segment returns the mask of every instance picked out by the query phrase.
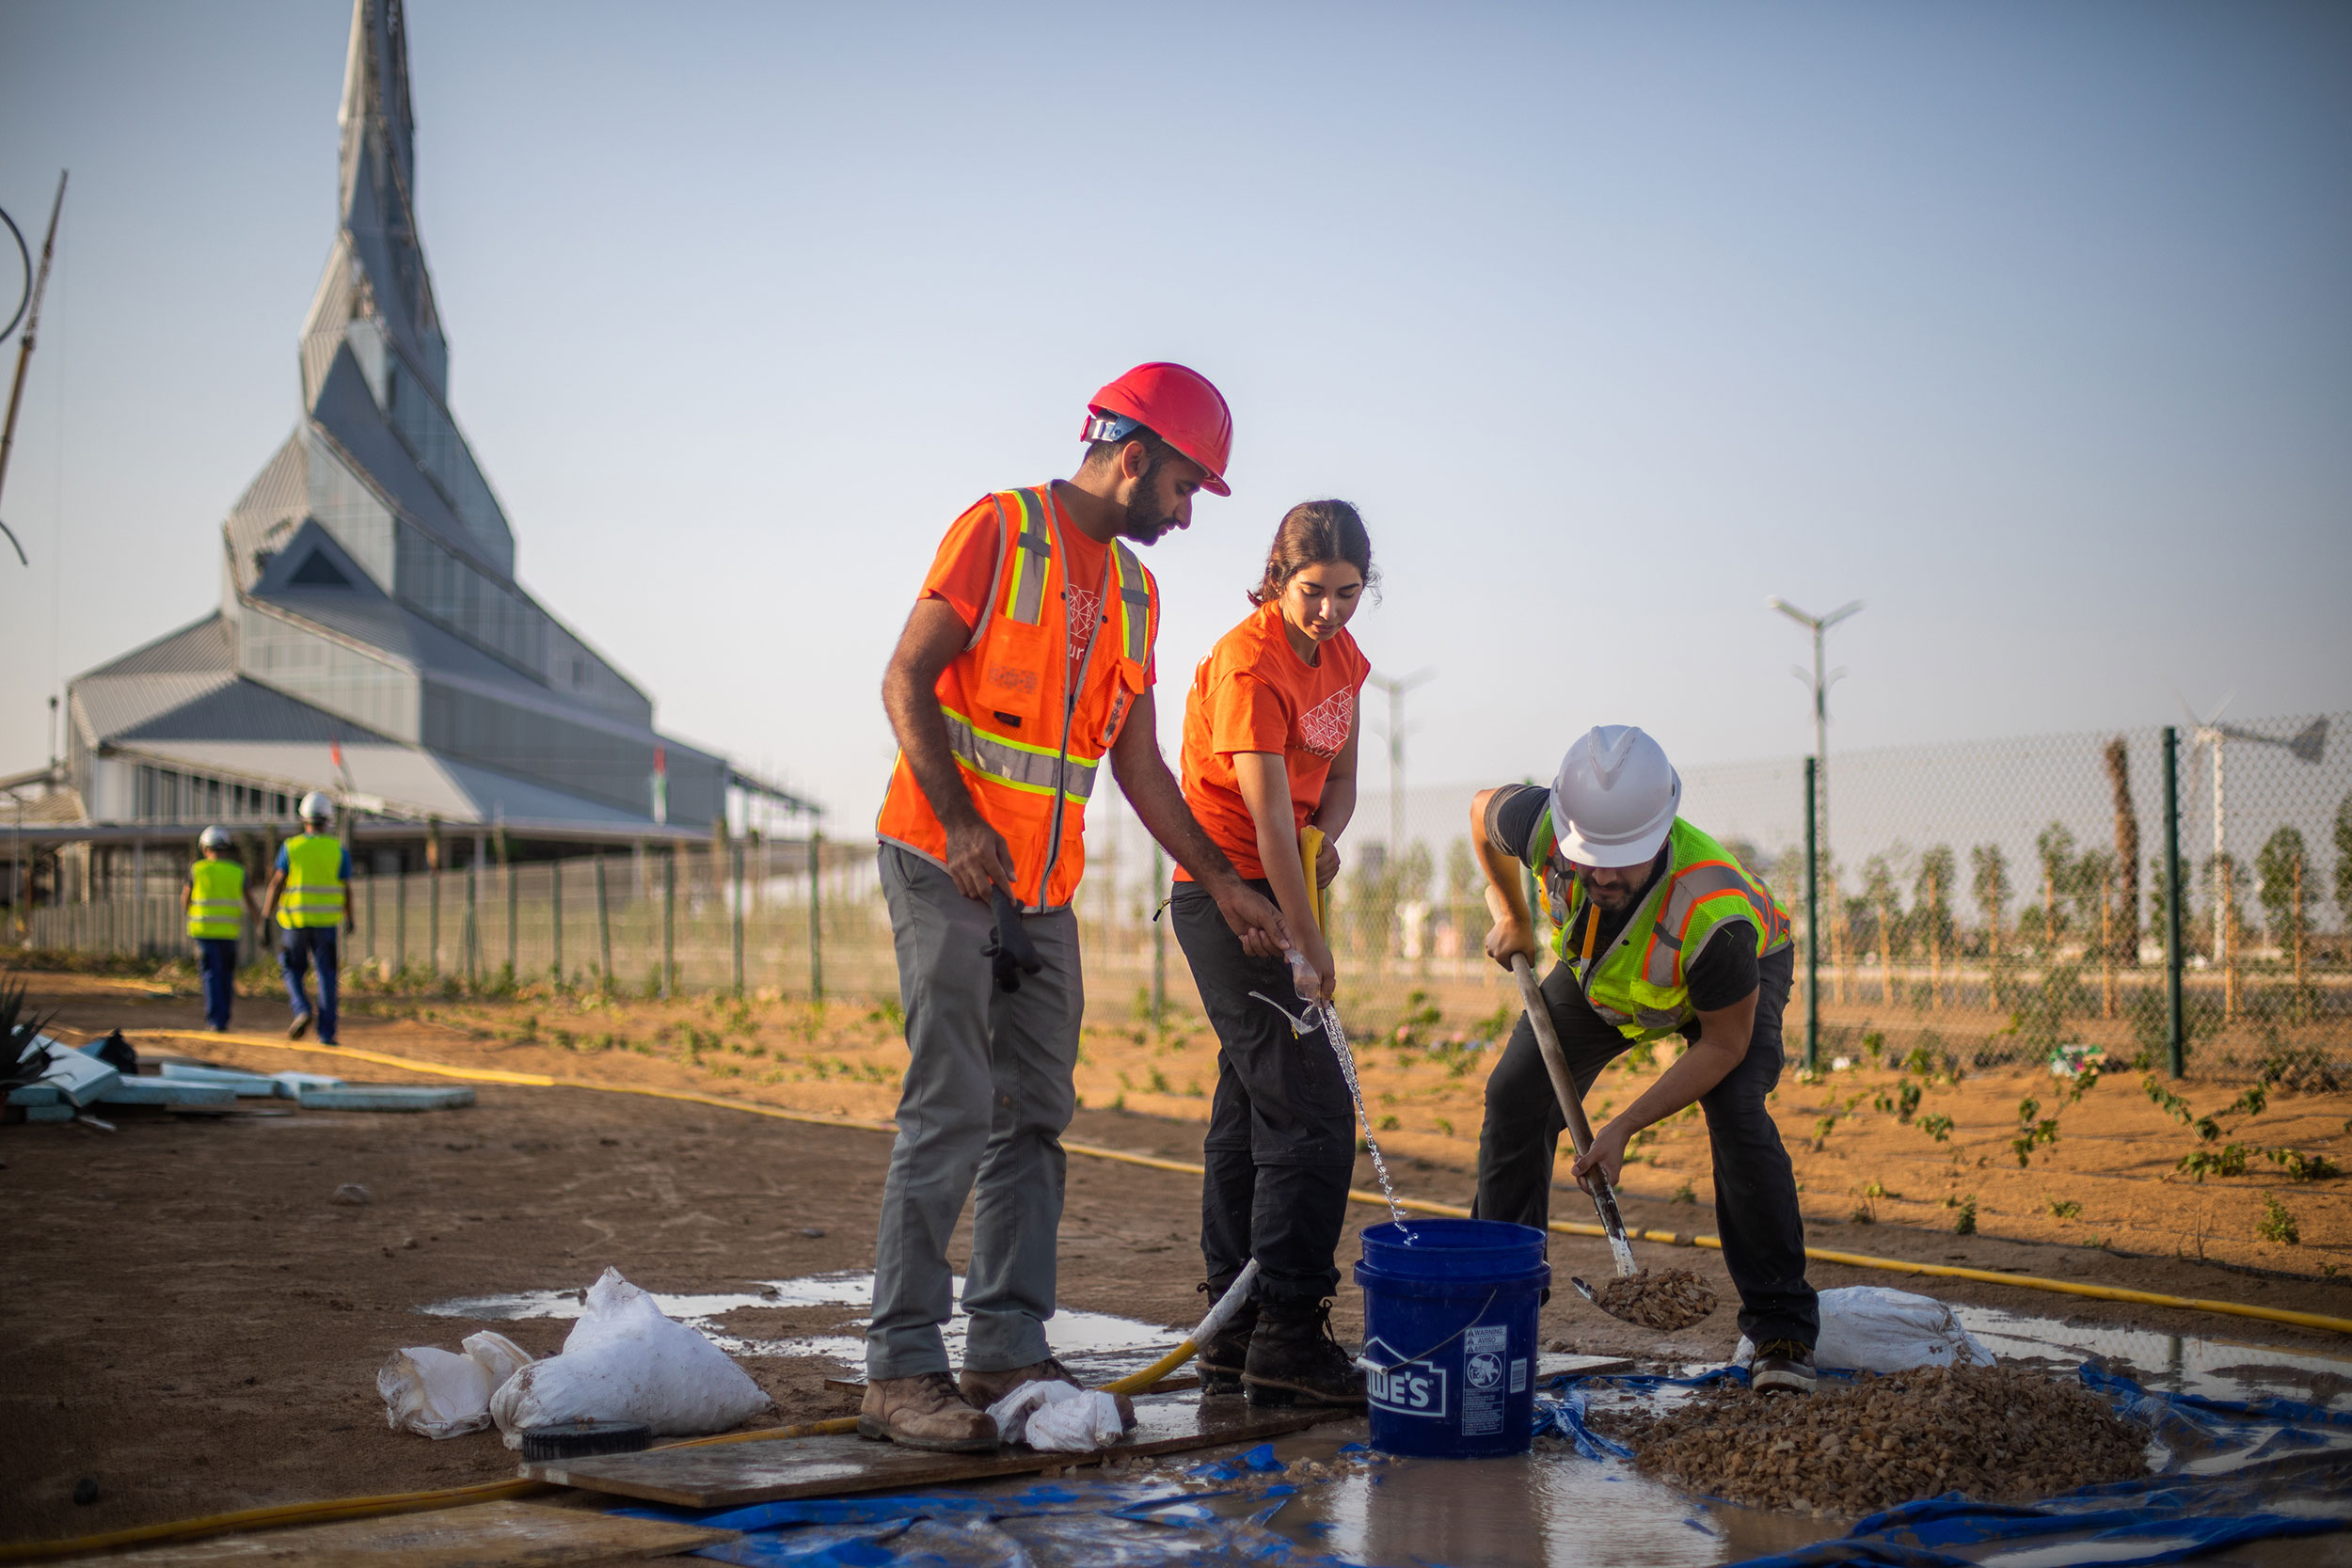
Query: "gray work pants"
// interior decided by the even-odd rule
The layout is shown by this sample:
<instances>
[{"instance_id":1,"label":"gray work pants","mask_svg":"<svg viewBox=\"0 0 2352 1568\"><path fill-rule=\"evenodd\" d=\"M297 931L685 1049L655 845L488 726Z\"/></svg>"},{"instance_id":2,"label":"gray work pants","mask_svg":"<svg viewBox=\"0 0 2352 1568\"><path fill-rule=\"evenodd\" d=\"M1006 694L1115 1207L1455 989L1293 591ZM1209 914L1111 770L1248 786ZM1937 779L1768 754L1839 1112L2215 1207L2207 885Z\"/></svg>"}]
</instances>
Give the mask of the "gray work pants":
<instances>
[{"instance_id":1,"label":"gray work pants","mask_svg":"<svg viewBox=\"0 0 2352 1568\"><path fill-rule=\"evenodd\" d=\"M974 1233L962 1305L969 1319L964 1369L993 1372L1032 1365L1050 1354L1042 1324L1055 1309L1058 1223L1063 1202L1066 1157L1058 1139L1076 1107L1073 1082L1083 1005L1076 917L1068 908L1023 919L1044 967L1009 994L994 986L989 954L994 924L989 904L963 896L941 866L887 842L879 851L881 879L891 917L911 1061L897 1113L898 1131L883 1191L877 1243L874 1307L867 1344L868 1379L897 1378L949 1370L941 1331L954 1306L946 1246L968 1195L974 1197Z\"/></svg>"}]
</instances>

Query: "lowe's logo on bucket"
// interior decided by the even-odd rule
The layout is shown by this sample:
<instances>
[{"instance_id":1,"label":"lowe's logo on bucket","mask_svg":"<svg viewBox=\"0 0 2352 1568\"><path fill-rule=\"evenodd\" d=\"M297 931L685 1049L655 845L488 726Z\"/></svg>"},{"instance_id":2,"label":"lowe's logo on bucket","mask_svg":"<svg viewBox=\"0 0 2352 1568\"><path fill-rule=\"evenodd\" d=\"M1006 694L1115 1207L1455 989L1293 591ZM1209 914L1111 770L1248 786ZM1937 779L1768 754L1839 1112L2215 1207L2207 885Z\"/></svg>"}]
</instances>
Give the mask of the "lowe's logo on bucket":
<instances>
[{"instance_id":1,"label":"lowe's logo on bucket","mask_svg":"<svg viewBox=\"0 0 2352 1568\"><path fill-rule=\"evenodd\" d=\"M1448 1414L1447 1372L1428 1360L1401 1360L1397 1352L1376 1338L1366 1343L1361 1360L1366 1369L1369 1402L1374 1406L1398 1415L1443 1419Z\"/></svg>"}]
</instances>

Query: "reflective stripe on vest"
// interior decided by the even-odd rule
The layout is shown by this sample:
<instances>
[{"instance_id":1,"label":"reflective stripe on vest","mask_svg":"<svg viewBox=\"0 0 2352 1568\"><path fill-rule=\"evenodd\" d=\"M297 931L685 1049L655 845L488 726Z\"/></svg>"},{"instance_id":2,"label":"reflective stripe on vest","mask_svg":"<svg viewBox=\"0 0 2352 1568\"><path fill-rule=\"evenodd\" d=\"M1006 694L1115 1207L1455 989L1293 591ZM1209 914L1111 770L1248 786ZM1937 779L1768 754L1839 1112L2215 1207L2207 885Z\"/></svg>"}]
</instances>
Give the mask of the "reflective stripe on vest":
<instances>
[{"instance_id":1,"label":"reflective stripe on vest","mask_svg":"<svg viewBox=\"0 0 2352 1568\"><path fill-rule=\"evenodd\" d=\"M1020 625L1040 625L1054 556L1051 518L1042 498L1034 490L1024 489L1010 493L1020 513L1009 562L1010 577L1004 604L1007 617Z\"/></svg>"},{"instance_id":2,"label":"reflective stripe on vest","mask_svg":"<svg viewBox=\"0 0 2352 1568\"><path fill-rule=\"evenodd\" d=\"M345 898L342 870L342 846L333 836L303 834L286 841L287 875L281 893L278 918L281 927L339 927L343 922Z\"/></svg>"},{"instance_id":3,"label":"reflective stripe on vest","mask_svg":"<svg viewBox=\"0 0 2352 1568\"><path fill-rule=\"evenodd\" d=\"M242 863L227 860L200 860L191 866L191 896L187 911L187 935L198 940L236 940L241 934L246 872Z\"/></svg>"},{"instance_id":4,"label":"reflective stripe on vest","mask_svg":"<svg viewBox=\"0 0 2352 1568\"><path fill-rule=\"evenodd\" d=\"M1669 866L1606 950L1588 962L1571 953L1570 933L1599 919L1581 882L1559 876L1553 851L1557 838L1547 808L1530 848L1547 868L1541 883L1546 912L1555 920L1554 949L1576 970L1586 999L1613 1026L1634 1039L1661 1038L1696 1017L1686 988L1687 968L1728 921L1745 921L1753 927L1758 958L1786 947L1793 941L1788 918L1762 885L1723 846L1678 817L1668 835Z\"/></svg>"},{"instance_id":5,"label":"reflective stripe on vest","mask_svg":"<svg viewBox=\"0 0 2352 1568\"><path fill-rule=\"evenodd\" d=\"M964 716L942 705L952 753L962 767L1012 787L1047 795L1053 794L1058 778L1067 796L1079 800L1089 800L1098 766L1094 761L1077 757L1063 758L1054 750L1022 743L980 732Z\"/></svg>"},{"instance_id":6,"label":"reflective stripe on vest","mask_svg":"<svg viewBox=\"0 0 2352 1568\"><path fill-rule=\"evenodd\" d=\"M1148 663L1150 652L1150 612L1151 597L1140 562L1123 542L1112 542L1119 578L1119 595L1125 658L1137 665Z\"/></svg>"}]
</instances>

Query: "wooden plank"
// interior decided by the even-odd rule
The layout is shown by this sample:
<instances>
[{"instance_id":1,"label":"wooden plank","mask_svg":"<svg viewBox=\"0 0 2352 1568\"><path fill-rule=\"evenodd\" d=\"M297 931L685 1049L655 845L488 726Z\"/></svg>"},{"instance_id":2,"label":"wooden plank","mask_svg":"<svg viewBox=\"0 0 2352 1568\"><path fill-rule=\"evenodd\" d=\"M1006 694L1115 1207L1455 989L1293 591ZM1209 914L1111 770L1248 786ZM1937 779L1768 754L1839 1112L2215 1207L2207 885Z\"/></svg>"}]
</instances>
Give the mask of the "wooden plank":
<instances>
[{"instance_id":1,"label":"wooden plank","mask_svg":"<svg viewBox=\"0 0 2352 1568\"><path fill-rule=\"evenodd\" d=\"M1257 1410L1237 1400L1203 1404L1189 1398L1137 1401L1137 1424L1119 1445L1090 1453L1049 1452L1014 1445L981 1454L935 1453L844 1434L663 1449L523 1465L525 1477L681 1507L730 1507L772 1500L918 1488L1102 1461L1109 1457L1153 1455L1263 1440L1352 1414L1324 1410Z\"/></svg>"},{"instance_id":2,"label":"wooden plank","mask_svg":"<svg viewBox=\"0 0 2352 1568\"><path fill-rule=\"evenodd\" d=\"M639 1561L679 1554L739 1538L737 1532L654 1520L622 1518L588 1510L502 1500L443 1511L407 1513L209 1538L124 1552L106 1559L153 1568L194 1564L298 1563L323 1568L540 1568Z\"/></svg>"},{"instance_id":3,"label":"wooden plank","mask_svg":"<svg viewBox=\"0 0 2352 1568\"><path fill-rule=\"evenodd\" d=\"M1625 1373L1633 1370L1634 1364L1630 1357L1563 1353L1541 1353L1538 1358L1537 1375L1540 1380L1563 1374L1584 1376Z\"/></svg>"}]
</instances>

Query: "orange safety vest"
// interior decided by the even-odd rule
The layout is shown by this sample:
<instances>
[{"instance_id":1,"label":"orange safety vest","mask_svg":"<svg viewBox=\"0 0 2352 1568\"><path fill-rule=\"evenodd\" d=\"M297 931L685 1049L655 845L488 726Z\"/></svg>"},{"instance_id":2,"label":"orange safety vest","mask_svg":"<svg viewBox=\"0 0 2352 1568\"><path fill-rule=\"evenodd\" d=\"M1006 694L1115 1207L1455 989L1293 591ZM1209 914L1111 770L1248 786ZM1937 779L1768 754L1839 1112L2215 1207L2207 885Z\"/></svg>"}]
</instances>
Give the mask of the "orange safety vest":
<instances>
[{"instance_id":1,"label":"orange safety vest","mask_svg":"<svg viewBox=\"0 0 2352 1568\"><path fill-rule=\"evenodd\" d=\"M1071 643L1061 537L1066 526L1047 486L994 494L1001 531L996 567L982 620L934 685L953 754L980 816L1008 839L1015 872L1014 894L1030 913L1068 905L1084 870L1083 816L1105 755L1146 686L1159 613L1155 581L1123 542L1112 542L1099 598L1104 613L1074 691L1068 677ZM946 832L901 752L877 824L877 835L944 864Z\"/></svg>"}]
</instances>

